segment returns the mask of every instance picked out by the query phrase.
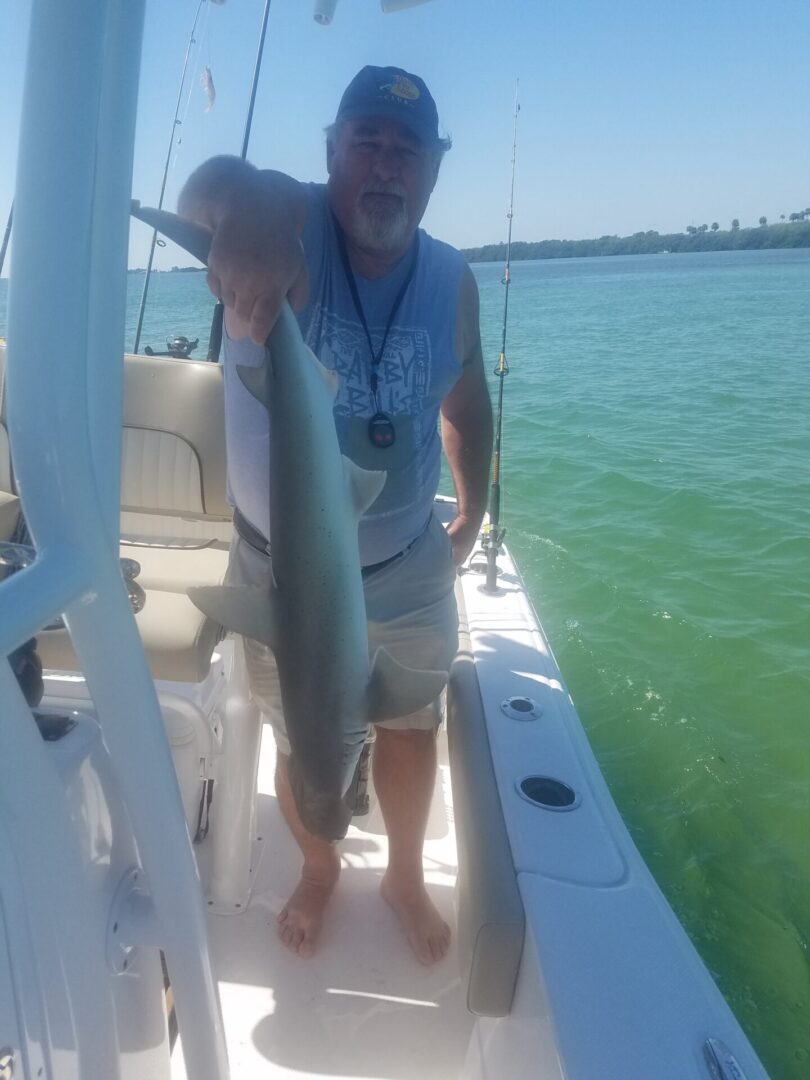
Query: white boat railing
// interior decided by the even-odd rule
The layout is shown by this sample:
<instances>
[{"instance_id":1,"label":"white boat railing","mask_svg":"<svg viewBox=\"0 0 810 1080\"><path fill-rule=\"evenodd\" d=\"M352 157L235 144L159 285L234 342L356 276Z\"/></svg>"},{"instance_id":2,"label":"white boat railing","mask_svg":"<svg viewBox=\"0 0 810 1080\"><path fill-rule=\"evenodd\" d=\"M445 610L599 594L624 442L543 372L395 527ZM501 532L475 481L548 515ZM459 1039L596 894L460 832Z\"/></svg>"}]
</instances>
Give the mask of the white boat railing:
<instances>
[{"instance_id":1,"label":"white boat railing","mask_svg":"<svg viewBox=\"0 0 810 1080\"><path fill-rule=\"evenodd\" d=\"M122 378L128 217L144 0L87 0L77 7L60 0L34 0L32 14L17 181L8 328L7 421L17 484L38 556L34 564L0 584L0 645L6 655L62 611L100 720L103 736L131 820L149 896L146 939L166 955L189 1074L200 1080L223 1080L228 1074L223 1027L208 952L202 894L157 699L120 571L118 552ZM12 824L31 814L26 830L39 836L21 869L35 890L47 867L67 886L37 894L53 913L52 964L78 1004L72 1017L81 1076L119 1076L108 984L82 965L82 940L107 928L87 925L57 776L11 672L4 667L0 681L0 754L20 771L21 783L2 784L0 812Z\"/></svg>"}]
</instances>

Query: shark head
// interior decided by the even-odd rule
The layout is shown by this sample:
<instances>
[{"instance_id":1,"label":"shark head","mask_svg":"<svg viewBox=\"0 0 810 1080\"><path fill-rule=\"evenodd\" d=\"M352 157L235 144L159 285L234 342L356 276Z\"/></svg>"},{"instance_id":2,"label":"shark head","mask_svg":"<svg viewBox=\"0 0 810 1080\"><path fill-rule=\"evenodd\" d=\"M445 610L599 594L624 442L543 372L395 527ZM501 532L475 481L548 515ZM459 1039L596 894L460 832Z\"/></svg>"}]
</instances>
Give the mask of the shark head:
<instances>
[{"instance_id":1,"label":"shark head","mask_svg":"<svg viewBox=\"0 0 810 1080\"><path fill-rule=\"evenodd\" d=\"M314 786L297 768L295 754L289 758L288 771L291 788L299 816L307 831L331 843L335 843L345 837L353 813L344 800L341 791L335 787L330 790Z\"/></svg>"}]
</instances>

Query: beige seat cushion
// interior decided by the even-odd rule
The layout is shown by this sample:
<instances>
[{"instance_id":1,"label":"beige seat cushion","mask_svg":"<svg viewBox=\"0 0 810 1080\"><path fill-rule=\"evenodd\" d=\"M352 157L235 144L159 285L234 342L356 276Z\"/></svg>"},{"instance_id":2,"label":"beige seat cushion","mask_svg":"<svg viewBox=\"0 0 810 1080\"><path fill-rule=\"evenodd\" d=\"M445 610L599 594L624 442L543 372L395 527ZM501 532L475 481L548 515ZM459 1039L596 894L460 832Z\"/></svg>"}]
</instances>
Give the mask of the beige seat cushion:
<instances>
[{"instance_id":1,"label":"beige seat cushion","mask_svg":"<svg viewBox=\"0 0 810 1080\"><path fill-rule=\"evenodd\" d=\"M220 637L220 628L200 612L184 594L151 590L147 594L147 601L136 620L146 652L150 670L154 679L187 682L201 682L209 672L211 655ZM37 635L39 652L46 669L69 671L80 670L69 636L65 630L44 631Z\"/></svg>"},{"instance_id":2,"label":"beige seat cushion","mask_svg":"<svg viewBox=\"0 0 810 1080\"><path fill-rule=\"evenodd\" d=\"M9 540L12 535L18 520L20 511L20 502L18 497L6 491L0 490L0 540Z\"/></svg>"},{"instance_id":3,"label":"beige seat cushion","mask_svg":"<svg viewBox=\"0 0 810 1080\"><path fill-rule=\"evenodd\" d=\"M171 547L135 545L123 543L120 556L137 560L142 568L137 580L146 591L146 604L136 619L153 678L181 682L199 682L207 676L213 651L221 635L220 628L200 612L187 597L187 589L193 585L214 585L222 582L228 565L228 547L222 543L205 547ZM79 667L67 631L45 631L38 635L39 651L46 669L74 671Z\"/></svg>"}]
</instances>

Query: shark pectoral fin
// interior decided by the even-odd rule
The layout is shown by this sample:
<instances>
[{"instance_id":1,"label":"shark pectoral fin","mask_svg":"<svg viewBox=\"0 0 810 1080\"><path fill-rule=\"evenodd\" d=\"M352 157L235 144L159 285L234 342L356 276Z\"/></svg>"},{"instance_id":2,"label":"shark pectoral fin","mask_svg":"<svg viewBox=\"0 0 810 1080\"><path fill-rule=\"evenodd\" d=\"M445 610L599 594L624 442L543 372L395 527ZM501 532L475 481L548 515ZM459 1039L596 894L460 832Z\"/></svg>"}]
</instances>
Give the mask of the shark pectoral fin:
<instances>
[{"instance_id":1,"label":"shark pectoral fin","mask_svg":"<svg viewBox=\"0 0 810 1080\"><path fill-rule=\"evenodd\" d=\"M354 508L359 519L378 497L384 487L387 477L387 473L383 471L377 471L365 470L344 455L343 459L344 474L349 502Z\"/></svg>"},{"instance_id":2,"label":"shark pectoral fin","mask_svg":"<svg viewBox=\"0 0 810 1080\"><path fill-rule=\"evenodd\" d=\"M241 381L250 394L263 404L267 405L268 399L268 370L269 366L266 362L257 366L247 365L237 365L236 370Z\"/></svg>"},{"instance_id":3,"label":"shark pectoral fin","mask_svg":"<svg viewBox=\"0 0 810 1080\"><path fill-rule=\"evenodd\" d=\"M409 669L399 663L383 647L376 651L372 661L367 692L367 714L370 721L387 720L406 716L427 706L437 698L447 683L447 672Z\"/></svg>"},{"instance_id":4,"label":"shark pectoral fin","mask_svg":"<svg viewBox=\"0 0 810 1080\"><path fill-rule=\"evenodd\" d=\"M240 586L195 586L188 589L189 598L207 616L227 629L256 640L275 650L277 639L277 623L275 611L275 594L265 588Z\"/></svg>"}]
</instances>

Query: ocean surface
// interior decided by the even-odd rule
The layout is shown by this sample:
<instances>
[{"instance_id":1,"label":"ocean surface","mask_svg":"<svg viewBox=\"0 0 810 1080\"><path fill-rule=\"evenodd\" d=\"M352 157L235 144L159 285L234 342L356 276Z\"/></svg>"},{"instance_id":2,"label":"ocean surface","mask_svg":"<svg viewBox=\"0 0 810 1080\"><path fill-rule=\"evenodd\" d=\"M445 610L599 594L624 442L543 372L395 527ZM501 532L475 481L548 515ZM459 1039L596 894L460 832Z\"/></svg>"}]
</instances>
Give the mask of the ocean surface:
<instances>
[{"instance_id":1,"label":"ocean surface","mask_svg":"<svg viewBox=\"0 0 810 1080\"><path fill-rule=\"evenodd\" d=\"M524 577L609 785L636 843L775 1080L805 1080L810 1074L810 980L807 945L810 898L810 249L561 260L513 264L510 294L502 468L502 519ZM195 355L204 356L212 305L203 274L177 273L153 276L142 342L158 350L174 333L202 339ZM502 264L474 266L481 293L482 332L487 369L493 371L499 353L503 305ZM126 347L131 349L143 276L130 275ZM6 281L0 282L0 334L4 334Z\"/></svg>"}]
</instances>

